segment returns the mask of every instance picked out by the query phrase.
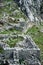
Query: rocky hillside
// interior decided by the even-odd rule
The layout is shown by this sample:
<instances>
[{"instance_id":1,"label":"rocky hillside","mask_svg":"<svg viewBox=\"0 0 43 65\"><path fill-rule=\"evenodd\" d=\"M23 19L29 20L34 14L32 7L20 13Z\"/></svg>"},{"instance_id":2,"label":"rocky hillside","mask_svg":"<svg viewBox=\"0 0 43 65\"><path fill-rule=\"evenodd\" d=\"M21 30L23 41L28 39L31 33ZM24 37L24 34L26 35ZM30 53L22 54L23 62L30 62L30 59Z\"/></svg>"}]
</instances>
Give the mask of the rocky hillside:
<instances>
[{"instance_id":1,"label":"rocky hillside","mask_svg":"<svg viewBox=\"0 0 43 65\"><path fill-rule=\"evenodd\" d=\"M0 45L2 41L2 45L4 42L4 45L7 44L9 48L10 45L11 48L16 46L16 42L17 43L24 40L25 39L21 36L24 35L22 36L26 35L30 35L38 46L40 48L41 52L41 59L42 65L43 65L43 24L42 18L43 20L43 1L41 0L0 0L0 42L1 40ZM2 54L3 50L0 46L0 54L1 52ZM40 22L42 21L42 24L41 22L40 24L42 25L37 24ZM35 22L30 22L33 21Z\"/></svg>"},{"instance_id":2,"label":"rocky hillside","mask_svg":"<svg viewBox=\"0 0 43 65\"><path fill-rule=\"evenodd\" d=\"M41 21L42 19L40 18L43 18L42 15L43 17L43 11L42 13L43 9L42 11L43 7L43 1L41 0L14 0L17 4L18 2L18 4L21 9L28 17L30 21Z\"/></svg>"}]
</instances>

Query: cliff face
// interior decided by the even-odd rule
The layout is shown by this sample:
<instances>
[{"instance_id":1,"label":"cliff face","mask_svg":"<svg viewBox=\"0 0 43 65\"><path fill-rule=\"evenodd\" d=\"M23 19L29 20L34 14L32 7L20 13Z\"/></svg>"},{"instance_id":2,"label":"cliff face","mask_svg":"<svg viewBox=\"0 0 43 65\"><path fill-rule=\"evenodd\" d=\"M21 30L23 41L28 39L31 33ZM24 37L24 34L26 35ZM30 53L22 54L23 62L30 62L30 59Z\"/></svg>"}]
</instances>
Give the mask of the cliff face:
<instances>
[{"instance_id":1,"label":"cliff face","mask_svg":"<svg viewBox=\"0 0 43 65\"><path fill-rule=\"evenodd\" d=\"M42 0L13 0L16 1L18 3L21 9L28 17L30 21L41 21L40 12L40 8Z\"/></svg>"}]
</instances>

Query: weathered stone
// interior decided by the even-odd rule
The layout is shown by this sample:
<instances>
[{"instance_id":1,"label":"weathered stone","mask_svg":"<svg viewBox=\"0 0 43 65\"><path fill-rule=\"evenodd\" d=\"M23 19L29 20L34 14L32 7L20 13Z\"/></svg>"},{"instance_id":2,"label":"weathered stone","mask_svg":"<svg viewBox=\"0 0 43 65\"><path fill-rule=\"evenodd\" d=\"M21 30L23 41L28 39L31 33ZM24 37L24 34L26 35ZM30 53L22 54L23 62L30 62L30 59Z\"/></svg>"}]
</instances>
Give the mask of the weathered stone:
<instances>
[{"instance_id":1,"label":"weathered stone","mask_svg":"<svg viewBox=\"0 0 43 65\"><path fill-rule=\"evenodd\" d=\"M17 64L17 63L22 63L22 62L25 62L23 63L24 64L24 63L28 65L32 64L31 65L41 65L39 61L40 61L40 49L36 46L36 44L33 42L33 40L31 39L31 37L27 36L24 37L24 41L20 42L20 44L18 43L18 46L14 47L14 48L11 48L8 45L5 44L0 42L0 45L4 49L4 57L7 58L12 65L12 61L14 64ZM20 35L19 35L20 36ZM12 59L13 59L13 60ZM11 61L10 61L11 60ZM14 62L13 62L14 61Z\"/></svg>"},{"instance_id":2,"label":"weathered stone","mask_svg":"<svg viewBox=\"0 0 43 65\"><path fill-rule=\"evenodd\" d=\"M23 12L27 15L31 22L32 21L40 21L40 16L39 18L40 12L40 7L42 0L14 0L19 6Z\"/></svg>"}]
</instances>

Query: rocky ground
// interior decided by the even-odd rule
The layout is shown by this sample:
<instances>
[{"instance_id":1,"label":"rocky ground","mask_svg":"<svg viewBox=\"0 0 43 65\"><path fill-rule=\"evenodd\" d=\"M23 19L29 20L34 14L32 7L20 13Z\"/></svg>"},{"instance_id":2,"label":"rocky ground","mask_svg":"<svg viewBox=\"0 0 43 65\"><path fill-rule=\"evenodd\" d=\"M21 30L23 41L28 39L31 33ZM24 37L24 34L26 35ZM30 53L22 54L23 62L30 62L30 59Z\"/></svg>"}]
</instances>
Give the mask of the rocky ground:
<instances>
[{"instance_id":1,"label":"rocky ground","mask_svg":"<svg viewBox=\"0 0 43 65\"><path fill-rule=\"evenodd\" d=\"M22 35L23 34L28 35L26 34L30 35L39 47L41 50L41 61L43 64L43 21L41 24L37 24L37 21L36 23L32 22L34 23L31 22L30 24L30 22L25 14L21 11L20 7L18 7L18 5L12 0L5 0L7 1L3 0L5 1L1 1L0 6L0 41L8 44L10 47L14 47L15 46L17 42L21 41L24 39L22 37L18 37L19 36L17 34L18 34ZM0 47L0 53L4 52L3 51L2 47L1 49ZM14 36L15 34L16 35L17 35L17 37L15 35L15 37L14 39ZM13 3L13 4L12 5L12 3Z\"/></svg>"}]
</instances>

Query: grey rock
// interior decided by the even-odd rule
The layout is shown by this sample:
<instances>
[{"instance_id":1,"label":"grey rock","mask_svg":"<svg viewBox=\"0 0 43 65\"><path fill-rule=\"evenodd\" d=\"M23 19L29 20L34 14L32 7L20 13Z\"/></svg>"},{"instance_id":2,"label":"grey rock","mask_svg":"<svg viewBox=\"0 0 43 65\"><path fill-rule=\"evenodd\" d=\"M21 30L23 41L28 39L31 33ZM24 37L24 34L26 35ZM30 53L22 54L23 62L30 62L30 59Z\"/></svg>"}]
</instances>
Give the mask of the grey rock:
<instances>
[{"instance_id":1,"label":"grey rock","mask_svg":"<svg viewBox=\"0 0 43 65\"><path fill-rule=\"evenodd\" d=\"M31 65L29 64L34 65L41 65L40 62L40 50L37 46L33 41L31 37L27 36L24 37L23 35L24 39L22 42L18 43L18 46L12 48L8 47L10 46L4 43L0 42L0 46L4 49L4 53L3 53L5 58L8 59L9 63L12 64L12 63L16 65L19 64L20 65L21 62L21 65L23 65L25 62L25 65ZM18 36L20 36L19 34ZM22 35L21 34L21 36L22 36Z\"/></svg>"},{"instance_id":2,"label":"grey rock","mask_svg":"<svg viewBox=\"0 0 43 65\"><path fill-rule=\"evenodd\" d=\"M23 12L25 12L28 17L30 20L31 21L40 21L41 20L39 16L40 16L40 9L41 1L43 0L14 0L17 4L18 2L18 4Z\"/></svg>"}]
</instances>

